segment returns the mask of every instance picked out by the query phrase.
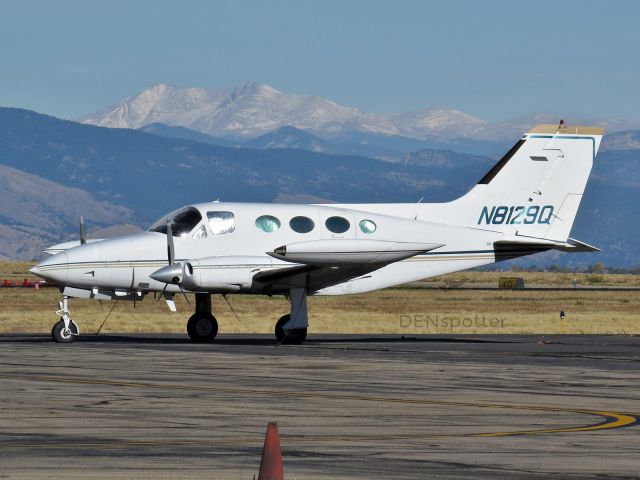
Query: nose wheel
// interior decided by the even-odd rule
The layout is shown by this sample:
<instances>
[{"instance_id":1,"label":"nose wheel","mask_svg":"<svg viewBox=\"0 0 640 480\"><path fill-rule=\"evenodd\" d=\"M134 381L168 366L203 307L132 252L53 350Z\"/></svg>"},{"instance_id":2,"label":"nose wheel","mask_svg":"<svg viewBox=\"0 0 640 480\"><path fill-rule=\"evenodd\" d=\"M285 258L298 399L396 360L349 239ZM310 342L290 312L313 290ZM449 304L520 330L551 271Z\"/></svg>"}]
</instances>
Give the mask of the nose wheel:
<instances>
[{"instance_id":1,"label":"nose wheel","mask_svg":"<svg viewBox=\"0 0 640 480\"><path fill-rule=\"evenodd\" d=\"M56 343L72 343L74 339L74 335L69 328L65 328L65 323L61 320L55 324L52 328L51 334L53 339Z\"/></svg>"},{"instance_id":2,"label":"nose wheel","mask_svg":"<svg viewBox=\"0 0 640 480\"><path fill-rule=\"evenodd\" d=\"M60 319L53 327L51 333L53 340L57 343L69 343L73 342L74 338L79 335L79 329L76 323L71 318L68 305L68 297L64 296L62 301L59 302L59 308L56 312Z\"/></svg>"}]
</instances>

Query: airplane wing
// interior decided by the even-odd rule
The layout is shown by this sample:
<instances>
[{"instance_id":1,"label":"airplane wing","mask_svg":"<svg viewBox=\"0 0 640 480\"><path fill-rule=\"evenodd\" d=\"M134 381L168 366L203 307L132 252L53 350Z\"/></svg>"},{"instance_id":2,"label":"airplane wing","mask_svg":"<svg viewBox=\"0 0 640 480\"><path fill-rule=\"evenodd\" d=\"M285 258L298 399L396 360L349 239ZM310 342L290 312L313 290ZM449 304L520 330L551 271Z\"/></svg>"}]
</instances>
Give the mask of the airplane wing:
<instances>
[{"instance_id":1,"label":"airplane wing","mask_svg":"<svg viewBox=\"0 0 640 480\"><path fill-rule=\"evenodd\" d=\"M305 288L311 293L364 275L382 267L384 265L372 266L348 266L336 267L324 266L304 265L296 267L287 267L271 271L260 272L254 276L254 286L268 293L273 293L286 292L293 288Z\"/></svg>"},{"instance_id":2,"label":"airplane wing","mask_svg":"<svg viewBox=\"0 0 640 480\"><path fill-rule=\"evenodd\" d=\"M263 290L272 292L287 291L293 288L306 288L310 293L357 278L390 264L443 246L442 244L367 240L338 239L300 242L279 247L272 252L265 252L278 260L295 263L295 265L258 273L254 275L254 286L264 285Z\"/></svg>"}]
</instances>

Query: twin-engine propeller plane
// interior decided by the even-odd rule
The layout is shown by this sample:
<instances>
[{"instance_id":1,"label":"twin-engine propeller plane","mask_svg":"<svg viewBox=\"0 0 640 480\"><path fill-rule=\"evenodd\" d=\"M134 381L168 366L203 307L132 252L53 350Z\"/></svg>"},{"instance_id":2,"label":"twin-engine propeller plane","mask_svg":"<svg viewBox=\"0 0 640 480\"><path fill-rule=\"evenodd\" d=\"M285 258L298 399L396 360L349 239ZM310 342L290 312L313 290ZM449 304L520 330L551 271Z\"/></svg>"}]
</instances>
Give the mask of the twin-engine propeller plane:
<instances>
[{"instance_id":1,"label":"twin-engine propeller plane","mask_svg":"<svg viewBox=\"0 0 640 480\"><path fill-rule=\"evenodd\" d=\"M569 236L604 130L591 127L568 127L561 120L560 125L540 125L533 128L465 195L447 203L294 205L210 202L188 206L168 214L142 233L103 240L85 240L82 227L80 241L57 245L44 251L53 255L31 269L33 273L59 286L63 296L58 313L60 318L51 331L56 342L72 342L80 330L69 314L68 298L141 300L151 292L158 293L175 312L174 296L183 292L195 293L195 313L188 319L187 332L195 342L213 341L219 329L212 309L211 294L251 294L284 295L290 300L291 311L275 323L275 337L282 343L303 343L308 328L307 295L337 295L361 293L553 249L569 252L598 250Z\"/></svg>"}]
</instances>

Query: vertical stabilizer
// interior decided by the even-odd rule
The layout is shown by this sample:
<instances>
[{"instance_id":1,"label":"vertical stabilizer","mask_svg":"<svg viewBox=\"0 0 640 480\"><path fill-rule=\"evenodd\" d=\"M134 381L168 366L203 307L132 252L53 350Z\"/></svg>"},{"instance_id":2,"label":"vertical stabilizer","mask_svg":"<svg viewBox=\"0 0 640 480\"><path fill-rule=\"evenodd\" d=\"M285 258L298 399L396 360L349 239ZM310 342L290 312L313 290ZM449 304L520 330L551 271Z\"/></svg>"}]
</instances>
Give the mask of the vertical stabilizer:
<instances>
[{"instance_id":1,"label":"vertical stabilizer","mask_svg":"<svg viewBox=\"0 0 640 480\"><path fill-rule=\"evenodd\" d=\"M480 181L474 188L465 195L450 203L448 222L503 232L505 237L529 237L564 242L568 239L604 130L596 127L567 127L562 121L559 126L551 125L539 125L530 130Z\"/></svg>"}]
</instances>

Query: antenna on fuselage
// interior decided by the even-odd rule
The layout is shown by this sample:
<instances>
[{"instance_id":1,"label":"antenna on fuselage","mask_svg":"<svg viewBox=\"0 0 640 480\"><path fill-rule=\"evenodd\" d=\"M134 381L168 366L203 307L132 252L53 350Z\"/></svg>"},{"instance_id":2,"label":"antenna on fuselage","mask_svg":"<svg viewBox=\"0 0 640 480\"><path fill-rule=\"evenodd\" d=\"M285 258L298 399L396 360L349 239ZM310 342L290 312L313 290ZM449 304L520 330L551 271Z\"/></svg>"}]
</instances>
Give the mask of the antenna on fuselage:
<instances>
[{"instance_id":1,"label":"antenna on fuselage","mask_svg":"<svg viewBox=\"0 0 640 480\"><path fill-rule=\"evenodd\" d=\"M418 205L423 201L424 197L423 195L422 197L420 197L416 204L416 213L414 219L415 220L417 220L418 214Z\"/></svg>"},{"instance_id":2,"label":"antenna on fuselage","mask_svg":"<svg viewBox=\"0 0 640 480\"><path fill-rule=\"evenodd\" d=\"M79 227L80 233L80 244L82 245L86 244L86 234L85 225L84 221L83 216L80 216L80 229Z\"/></svg>"}]
</instances>

